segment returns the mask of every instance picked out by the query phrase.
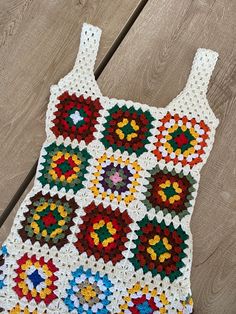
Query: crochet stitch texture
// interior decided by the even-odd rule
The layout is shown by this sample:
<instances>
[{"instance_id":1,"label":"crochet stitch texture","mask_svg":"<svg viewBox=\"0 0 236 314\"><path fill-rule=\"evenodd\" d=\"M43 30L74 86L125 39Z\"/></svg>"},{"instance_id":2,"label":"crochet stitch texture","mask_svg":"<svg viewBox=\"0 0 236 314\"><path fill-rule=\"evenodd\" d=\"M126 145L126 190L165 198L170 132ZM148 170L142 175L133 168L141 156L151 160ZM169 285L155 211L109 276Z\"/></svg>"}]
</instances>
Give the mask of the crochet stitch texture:
<instances>
[{"instance_id":1,"label":"crochet stitch texture","mask_svg":"<svg viewBox=\"0 0 236 314\"><path fill-rule=\"evenodd\" d=\"M192 259L192 235L190 229L190 222L197 193L201 170L211 151L218 122L207 101L206 94L211 75L219 54L209 49L198 48L187 83L181 93L164 108L157 108L128 100L120 100L103 96L94 77L94 67L102 29L85 22L82 27L79 51L73 69L55 85L50 88L51 93L46 118L46 139L41 150L34 185L19 208L10 233L0 250L0 312L14 314L27 313L40 314L91 313L190 314L193 310L190 282L190 274Z\"/></svg>"}]
</instances>

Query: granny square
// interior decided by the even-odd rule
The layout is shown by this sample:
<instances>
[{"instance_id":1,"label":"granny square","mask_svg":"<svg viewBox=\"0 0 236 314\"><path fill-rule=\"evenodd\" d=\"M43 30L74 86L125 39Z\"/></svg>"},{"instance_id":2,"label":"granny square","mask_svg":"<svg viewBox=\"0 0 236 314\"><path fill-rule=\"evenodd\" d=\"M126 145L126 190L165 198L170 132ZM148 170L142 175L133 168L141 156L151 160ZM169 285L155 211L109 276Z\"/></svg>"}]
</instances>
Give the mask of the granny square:
<instances>
[{"instance_id":1,"label":"granny square","mask_svg":"<svg viewBox=\"0 0 236 314\"><path fill-rule=\"evenodd\" d=\"M57 195L51 196L50 193L42 194L42 192L37 192L34 196L30 198L30 204L26 206L28 210L24 213L24 221L21 222L22 228L18 231L23 241L30 239L32 244L38 241L42 246L46 243L50 248L54 246L58 249L64 246L68 241L67 236L71 234L71 230L70 229L74 224L73 218L76 216L75 211L78 207L78 205L73 198L67 201L66 197L60 197Z\"/></svg>"},{"instance_id":2,"label":"granny square","mask_svg":"<svg viewBox=\"0 0 236 314\"><path fill-rule=\"evenodd\" d=\"M88 257L92 255L98 260L101 258L106 262L111 261L114 265L125 257L121 253L126 249L125 244L128 240L127 235L131 230L129 225L132 223L132 219L128 215L127 211L121 212L117 207L114 211L110 205L106 207L102 204L97 205L93 202L84 209L85 214L82 218L82 224L79 225L80 232L76 236L78 240L74 244L80 253L86 252Z\"/></svg>"},{"instance_id":3,"label":"granny square","mask_svg":"<svg viewBox=\"0 0 236 314\"><path fill-rule=\"evenodd\" d=\"M53 263L52 259L45 261L44 257L38 258L34 255L30 256L26 253L17 260L18 268L15 269L16 277L14 278L15 284L14 289L19 298L25 297L28 301L34 300L37 303L43 302L47 305L57 298L55 291L57 288L56 282L59 278L54 273L59 270Z\"/></svg>"},{"instance_id":4,"label":"granny square","mask_svg":"<svg viewBox=\"0 0 236 314\"><path fill-rule=\"evenodd\" d=\"M152 289L147 285L142 286L139 282L135 283L130 289L127 289L122 301L119 306L121 314L144 313L158 313L168 313L167 310L168 310L166 306L170 303L164 293L158 293L157 289Z\"/></svg>"},{"instance_id":5,"label":"granny square","mask_svg":"<svg viewBox=\"0 0 236 314\"><path fill-rule=\"evenodd\" d=\"M159 313L163 314L168 313L173 309L171 305L171 301L169 297L165 291L159 291L155 286L153 287L138 281L132 284L130 288L127 288L121 300L119 300L119 310L120 308L119 314L131 314L135 313L140 314L145 313L149 314L154 313ZM192 297L189 295L187 295L186 299L176 304L178 311L177 313L180 314L190 313L192 309L193 303Z\"/></svg>"},{"instance_id":6,"label":"granny square","mask_svg":"<svg viewBox=\"0 0 236 314\"><path fill-rule=\"evenodd\" d=\"M34 312L31 312L28 306L22 306L22 308L18 302L16 305L11 308L9 313L12 314L22 314L20 313L29 314L41 314L41 312L38 311L36 307L33 311ZM42 312L42 314L48 314L45 312L46 311Z\"/></svg>"},{"instance_id":7,"label":"granny square","mask_svg":"<svg viewBox=\"0 0 236 314\"><path fill-rule=\"evenodd\" d=\"M159 224L156 218L149 220L147 214L142 220L138 222L139 230L136 231L137 239L134 240L135 247L130 251L135 255L130 260L136 270L142 269L144 274L150 271L153 277L159 274L161 278L168 277L171 283L180 276L182 275L181 268L185 265L183 260L186 255L185 250L188 246L186 242L188 235L183 231L180 225L177 229L171 222L168 226L163 220Z\"/></svg>"},{"instance_id":8,"label":"granny square","mask_svg":"<svg viewBox=\"0 0 236 314\"><path fill-rule=\"evenodd\" d=\"M204 149L207 145L206 141L209 137L208 133L210 129L203 121L197 122L195 118L190 119L185 116L182 117L178 114L171 114L169 111L163 118L159 120L161 124L158 128L159 133L156 137L156 141L155 145L156 147L153 152L157 157L159 161L163 159L167 162L173 161L174 164L180 163L184 166L188 165L191 167L203 161L203 156L205 153Z\"/></svg>"},{"instance_id":9,"label":"granny square","mask_svg":"<svg viewBox=\"0 0 236 314\"><path fill-rule=\"evenodd\" d=\"M173 217L177 214L181 220L185 215L190 214L189 209L192 205L191 205L190 201L194 199L193 192L196 191L195 187L196 181L190 174L186 175L182 171L178 173L173 168L171 172L165 167L162 171L158 165L150 171L151 175L148 179L150 183L146 186L148 192L144 193L146 197L143 202L147 207L147 209L155 208L156 212L161 211L165 214L170 213Z\"/></svg>"},{"instance_id":10,"label":"granny square","mask_svg":"<svg viewBox=\"0 0 236 314\"><path fill-rule=\"evenodd\" d=\"M45 154L43 154L44 162L41 162L42 169L38 171L42 174L38 179L44 187L47 183L51 187L56 186L59 191L64 188L67 192L71 189L75 194L79 190L84 187L83 182L85 179L85 175L87 172L86 168L88 165L88 161L91 156L89 154L86 149L81 150L77 147L73 149L71 145L65 146L63 144L57 145L57 143L53 143L45 148Z\"/></svg>"},{"instance_id":11,"label":"granny square","mask_svg":"<svg viewBox=\"0 0 236 314\"><path fill-rule=\"evenodd\" d=\"M75 139L80 143L83 139L87 145L95 138L94 135L98 123L97 119L100 115L99 111L102 107L98 97L94 100L90 97L84 97L84 94L77 97L75 93L71 94L66 91L58 97L59 103L55 105L57 109L54 113L55 118L52 120L53 124L51 128L56 137L62 136L65 140L68 136L72 141Z\"/></svg>"},{"instance_id":12,"label":"granny square","mask_svg":"<svg viewBox=\"0 0 236 314\"><path fill-rule=\"evenodd\" d=\"M118 203L123 202L127 205L131 202L136 199L136 195L138 191L140 185L140 181L142 168L139 164L137 160L132 161L128 158L122 157L123 156L117 157L113 154L109 156L106 152L101 157L97 158L93 171L90 184L90 189L94 196L102 200L107 199L111 201L116 200Z\"/></svg>"},{"instance_id":13,"label":"granny square","mask_svg":"<svg viewBox=\"0 0 236 314\"><path fill-rule=\"evenodd\" d=\"M69 312L76 311L72 313L88 313L90 314L95 313L102 314L106 314L110 313L107 307L111 302L109 298L112 294L112 289L113 285L111 281L107 275L103 275L98 272L93 272L90 268L86 269L81 266L72 272L72 278L69 282L69 288L66 289L67 295L64 302L68 308Z\"/></svg>"},{"instance_id":14,"label":"granny square","mask_svg":"<svg viewBox=\"0 0 236 314\"><path fill-rule=\"evenodd\" d=\"M131 154L134 152L138 156L147 150L145 145L149 143L148 137L151 135L150 130L153 126L152 123L154 119L151 114L148 110L136 109L132 107L130 109L126 106L118 107L120 106L116 105L114 107L108 110L109 115L106 118L106 122L104 125L105 130L103 132L103 136L101 140L105 147L106 148L112 147L114 150L118 149L122 152L126 151Z\"/></svg>"}]
</instances>

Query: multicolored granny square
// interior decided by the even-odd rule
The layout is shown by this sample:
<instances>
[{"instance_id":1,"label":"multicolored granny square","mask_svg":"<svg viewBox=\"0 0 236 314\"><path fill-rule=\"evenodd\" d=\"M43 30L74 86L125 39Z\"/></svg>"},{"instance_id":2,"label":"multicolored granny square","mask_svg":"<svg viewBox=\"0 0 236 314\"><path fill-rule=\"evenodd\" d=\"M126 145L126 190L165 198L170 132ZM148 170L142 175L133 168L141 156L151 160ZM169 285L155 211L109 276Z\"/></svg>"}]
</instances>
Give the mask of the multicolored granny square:
<instances>
[{"instance_id":1,"label":"multicolored granny square","mask_svg":"<svg viewBox=\"0 0 236 314\"><path fill-rule=\"evenodd\" d=\"M102 107L98 97L93 101L90 96L86 98L81 94L78 98L75 93L71 95L67 91L58 97L59 103L56 105L57 111L53 113L56 118L52 121L54 126L51 129L57 138L62 135L64 139L68 137L72 140L76 139L79 143L83 139L87 145L94 139L94 133L96 130L96 126L98 123L97 119L100 115L99 111Z\"/></svg>"},{"instance_id":2,"label":"multicolored granny square","mask_svg":"<svg viewBox=\"0 0 236 314\"><path fill-rule=\"evenodd\" d=\"M132 220L125 210L122 214L118 208L114 210L109 206L105 208L102 204L96 205L93 201L90 205L84 208L85 214L82 218L83 222L79 227L80 231L77 235L77 242L74 244L80 253L86 252L88 256L94 255L97 261L101 258L106 262L111 261L114 265L125 257L123 257L122 253L125 249L125 244L128 240L127 235L131 230L129 226Z\"/></svg>"},{"instance_id":3,"label":"multicolored granny square","mask_svg":"<svg viewBox=\"0 0 236 314\"><path fill-rule=\"evenodd\" d=\"M153 276L160 275L162 279L167 276L172 283L177 278L182 275L181 268L185 265L183 259L187 254L183 251L189 246L185 243L189 236L182 230L181 225L177 228L174 227L173 223L167 226L163 220L160 224L155 217L153 220L149 220L147 214L142 220L138 222L139 230L135 231L138 238L134 240L135 247L131 250L134 255L130 260L136 270L141 268L144 273L151 272Z\"/></svg>"},{"instance_id":4,"label":"multicolored granny square","mask_svg":"<svg viewBox=\"0 0 236 314\"><path fill-rule=\"evenodd\" d=\"M30 310L28 306L24 307L21 307L19 303L17 303L9 312L9 314L39 314L39 311L36 309L35 309L32 311ZM48 314L45 312L41 313L44 314Z\"/></svg>"},{"instance_id":5,"label":"multicolored granny square","mask_svg":"<svg viewBox=\"0 0 236 314\"><path fill-rule=\"evenodd\" d=\"M197 164L203 161L202 157L205 153L204 149L207 145L206 140L209 138L208 133L210 129L202 120L199 124L194 118L189 119L185 116L181 117L177 114L172 115L169 111L162 119L160 119L161 124L158 128L159 133L156 138L158 140L155 144L156 148L153 153L157 156L158 160L164 159L167 162L173 161L174 164L180 163L184 166L188 164L192 167Z\"/></svg>"},{"instance_id":6,"label":"multicolored granny square","mask_svg":"<svg viewBox=\"0 0 236 314\"><path fill-rule=\"evenodd\" d=\"M196 181L191 175L184 175L183 170L178 174L175 170L169 171L166 167L162 170L157 166L151 171L151 177L147 180L149 180L149 184L147 186L147 192L145 193L146 199L143 201L148 209L155 208L156 212L162 211L166 214L171 213L172 216L178 215L181 218L188 214L189 214L188 209L191 206L190 201L194 198L192 194L195 190L194 183L195 185Z\"/></svg>"},{"instance_id":7,"label":"multicolored granny square","mask_svg":"<svg viewBox=\"0 0 236 314\"><path fill-rule=\"evenodd\" d=\"M57 195L52 196L48 193L44 195L42 192L39 192L30 198L31 204L27 205L28 211L24 213L24 221L20 224L24 227L18 231L23 241L30 239L32 243L38 242L42 245L46 243L50 248L55 246L59 249L63 246L68 242L67 236L71 234L70 228L74 225L73 218L76 216L75 211L78 207L78 204L72 199L67 201L66 197L60 197Z\"/></svg>"},{"instance_id":8,"label":"multicolored granny square","mask_svg":"<svg viewBox=\"0 0 236 314\"><path fill-rule=\"evenodd\" d=\"M164 314L169 313L165 306L169 304L169 302L167 298L164 293L158 293L157 289L150 289L148 285L142 286L138 281L133 287L127 290L127 294L123 298L123 303L119 305L120 310L119 314L148 314L157 313Z\"/></svg>"},{"instance_id":9,"label":"multicolored granny square","mask_svg":"<svg viewBox=\"0 0 236 314\"><path fill-rule=\"evenodd\" d=\"M70 288L66 290L67 296L64 301L70 312L74 310L78 313L86 313L90 314L94 313L103 314L107 314L111 312L108 309L108 305L110 304L110 300L109 296L112 295L112 289L113 285L107 275L102 275L98 272L94 272L90 269L86 270L81 266L72 273L73 279L69 281Z\"/></svg>"},{"instance_id":10,"label":"multicolored granny square","mask_svg":"<svg viewBox=\"0 0 236 314\"><path fill-rule=\"evenodd\" d=\"M73 149L70 145L66 146L62 145L64 144L58 145L54 143L45 148L47 154L42 157L46 160L41 164L44 168L38 171L42 174L38 179L43 186L49 184L50 188L57 186L58 190L65 188L66 192L72 189L74 193L84 187L83 182L85 179L84 175L87 173L86 167L88 166L88 160L91 156L89 154L86 149L81 150L77 147Z\"/></svg>"},{"instance_id":11,"label":"multicolored granny square","mask_svg":"<svg viewBox=\"0 0 236 314\"><path fill-rule=\"evenodd\" d=\"M115 150L120 149L121 152L127 151L129 153L135 153L139 155L146 151L145 145L149 143L148 137L151 135L150 130L153 126L152 123L154 119L151 114L148 110L144 111L141 109L135 110L135 108L129 108L126 106L118 107L120 106L116 105L109 110L109 114L106 118L107 121L104 126L103 137L101 140L106 148L112 147Z\"/></svg>"},{"instance_id":12,"label":"multicolored granny square","mask_svg":"<svg viewBox=\"0 0 236 314\"><path fill-rule=\"evenodd\" d=\"M138 180L140 177L140 172L142 169L137 161L132 161L128 158L123 160L122 157L108 156L106 153L97 159L97 164L94 169L93 178L91 181L92 185L90 189L95 197L102 199L109 198L110 202L115 199L119 203L123 200L127 205L135 199L135 193L137 193L137 188L140 184Z\"/></svg>"},{"instance_id":13,"label":"multicolored granny square","mask_svg":"<svg viewBox=\"0 0 236 314\"><path fill-rule=\"evenodd\" d=\"M33 298L36 303L44 302L46 305L50 304L57 297L54 291L58 288L55 284L58 278L55 274L58 270L51 259L46 262L44 257L36 258L36 255L29 256L26 252L18 261L17 259L18 268L14 270L17 275L14 279L16 284L13 288L17 294L19 298L25 297L30 302Z\"/></svg>"},{"instance_id":14,"label":"multicolored granny square","mask_svg":"<svg viewBox=\"0 0 236 314\"><path fill-rule=\"evenodd\" d=\"M133 285L133 288L127 289L127 293L123 297L123 301L119 306L120 310L119 314L133 314L131 313L140 314L152 314L156 313L165 314L169 313L169 310L173 310L171 303L166 296L164 292L159 293L156 288L152 289L147 285L142 285L138 282ZM193 301L190 295L184 301L180 300L175 300L175 313L182 314L188 314L192 313L193 309Z\"/></svg>"},{"instance_id":15,"label":"multicolored granny square","mask_svg":"<svg viewBox=\"0 0 236 314\"><path fill-rule=\"evenodd\" d=\"M0 290L5 286L6 286L5 282L6 278L6 272L7 274L6 269L7 269L6 262L6 257L10 255L9 254L6 246L2 246L0 249Z\"/></svg>"}]
</instances>

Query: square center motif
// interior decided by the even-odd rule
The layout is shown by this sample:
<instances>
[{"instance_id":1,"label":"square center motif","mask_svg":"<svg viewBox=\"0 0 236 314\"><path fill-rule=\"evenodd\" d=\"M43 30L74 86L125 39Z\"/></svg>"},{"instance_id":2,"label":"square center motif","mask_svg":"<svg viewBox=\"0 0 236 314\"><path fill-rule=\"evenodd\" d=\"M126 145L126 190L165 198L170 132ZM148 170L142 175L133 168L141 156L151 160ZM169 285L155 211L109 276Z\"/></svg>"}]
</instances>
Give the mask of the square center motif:
<instances>
[{"instance_id":1,"label":"square center motif","mask_svg":"<svg viewBox=\"0 0 236 314\"><path fill-rule=\"evenodd\" d=\"M52 122L54 124L51 128L56 137L62 136L65 140L68 136L72 140L76 139L80 143L83 139L87 145L95 138L94 134L96 131L96 126L98 123L97 119L100 115L99 111L102 107L99 98L92 100L91 97L85 98L82 94L79 97L74 94L70 95L67 91L58 97L59 102L56 106L57 110L53 113L55 117Z\"/></svg>"},{"instance_id":2,"label":"square center motif","mask_svg":"<svg viewBox=\"0 0 236 314\"><path fill-rule=\"evenodd\" d=\"M203 161L202 157L205 153L204 149L207 145L208 134L210 129L202 120L198 123L195 118L189 119L185 116L181 117L177 114L172 115L169 111L160 121L161 124L158 128L159 133L156 137L156 143L154 144L156 147L153 152L157 157L159 161L163 159L167 162L173 161L174 164L180 163L184 166L188 165L191 167Z\"/></svg>"},{"instance_id":3,"label":"square center motif","mask_svg":"<svg viewBox=\"0 0 236 314\"><path fill-rule=\"evenodd\" d=\"M24 242L28 237L32 243L38 242L42 245L47 244L50 248L54 246L59 249L65 245L68 241L67 237L71 234L70 228L74 225L73 218L76 216L75 211L78 207L78 204L71 198L68 202L65 197L60 198L58 195L51 196L50 193L43 195L42 192L39 192L30 198L31 203L27 207L28 211L24 213L24 219L21 223L23 227L19 230L19 234Z\"/></svg>"},{"instance_id":4,"label":"square center motif","mask_svg":"<svg viewBox=\"0 0 236 314\"><path fill-rule=\"evenodd\" d=\"M122 157L115 157L114 155L108 156L106 153L97 159L97 163L94 167L93 176L90 183L91 183L90 189L95 197L102 199L108 198L111 202L115 199L119 203L123 200L127 206L131 202L136 199L137 188L140 184L139 182L141 167L136 160L131 162L129 158L123 160Z\"/></svg>"},{"instance_id":5,"label":"square center motif","mask_svg":"<svg viewBox=\"0 0 236 314\"><path fill-rule=\"evenodd\" d=\"M105 129L103 132L103 137L101 140L105 147L107 148L111 147L115 150L119 149L122 152L126 151L130 154L134 152L138 156L147 151L145 145L149 143L148 139L151 134L150 131L153 127L152 123L154 119L149 111L144 111L141 109L136 110L133 108L129 108L125 106L120 107L116 104L114 107L108 110L109 114L106 118L107 121L104 125Z\"/></svg>"},{"instance_id":6,"label":"square center motif","mask_svg":"<svg viewBox=\"0 0 236 314\"><path fill-rule=\"evenodd\" d=\"M127 234L131 231L129 225L133 222L126 211L121 213L119 209L112 210L110 206L106 207L101 204L97 205L93 202L85 208L84 207L85 214L82 218L83 223L79 225L80 231L76 236L77 240L74 244L80 253L86 252L87 256L89 257L93 255L98 261L101 257L106 262L111 261L114 265L125 257L123 257L122 253L125 249L125 244L128 240Z\"/></svg>"},{"instance_id":7,"label":"square center motif","mask_svg":"<svg viewBox=\"0 0 236 314\"><path fill-rule=\"evenodd\" d=\"M66 191L73 190L74 194L79 190L84 187L83 182L85 179L85 175L87 172L86 168L88 165L88 160L91 156L89 154L86 149L81 150L77 147L73 149L70 145L66 146L62 145L64 144L58 145L53 143L45 148L46 154L42 157L46 160L40 164L44 167L38 172L41 172L41 175L38 179L43 186L49 184L50 188L57 186L58 190L65 188Z\"/></svg>"},{"instance_id":8,"label":"square center motif","mask_svg":"<svg viewBox=\"0 0 236 314\"><path fill-rule=\"evenodd\" d=\"M157 166L150 171L151 175L148 179L149 183L146 187L148 192L144 193L146 197L143 202L146 206L149 211L153 207L157 212L162 211L166 214L170 213L173 217L177 215L181 218L190 213L188 209L192 206L190 201L194 199L193 193L196 191L195 185L197 181L189 174L185 176L182 170L179 174L175 170L169 171L166 167L162 170Z\"/></svg>"},{"instance_id":9,"label":"square center motif","mask_svg":"<svg viewBox=\"0 0 236 314\"><path fill-rule=\"evenodd\" d=\"M136 270L142 269L144 273L151 272L152 276L160 275L163 280L166 276L172 282L182 275L181 267L182 269L185 265L185 259L186 255L185 250L188 246L186 242L188 240L188 236L182 228L181 226L175 228L173 224L167 225L164 221L158 222L156 218L149 220L147 214L142 220L138 222L139 230L136 231L137 238L134 241L135 246L131 251L133 256L130 260Z\"/></svg>"}]
</instances>

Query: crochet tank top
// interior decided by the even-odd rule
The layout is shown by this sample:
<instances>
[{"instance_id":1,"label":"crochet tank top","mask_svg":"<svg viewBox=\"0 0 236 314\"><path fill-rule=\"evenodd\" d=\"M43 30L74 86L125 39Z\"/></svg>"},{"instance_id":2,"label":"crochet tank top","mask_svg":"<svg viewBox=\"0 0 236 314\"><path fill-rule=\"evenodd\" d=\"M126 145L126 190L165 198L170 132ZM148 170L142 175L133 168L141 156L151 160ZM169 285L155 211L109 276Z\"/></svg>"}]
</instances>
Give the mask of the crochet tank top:
<instances>
[{"instance_id":1,"label":"crochet tank top","mask_svg":"<svg viewBox=\"0 0 236 314\"><path fill-rule=\"evenodd\" d=\"M206 96L209 81L218 56L217 52L201 48L197 50L186 86L165 108L158 108L129 100L110 98L103 96L95 79L94 68L101 32L101 28L85 23L82 27L79 50L73 70L49 89L51 93L46 118L46 139L41 150L34 185L20 206L10 233L0 251L0 306L2 313L64 314L69 313L130 313L141 314L160 313L187 314L193 311L190 283L190 274L192 259L192 235L190 229L190 222L197 193L201 169L208 157L211 150L218 121L208 103Z\"/></svg>"}]
</instances>

